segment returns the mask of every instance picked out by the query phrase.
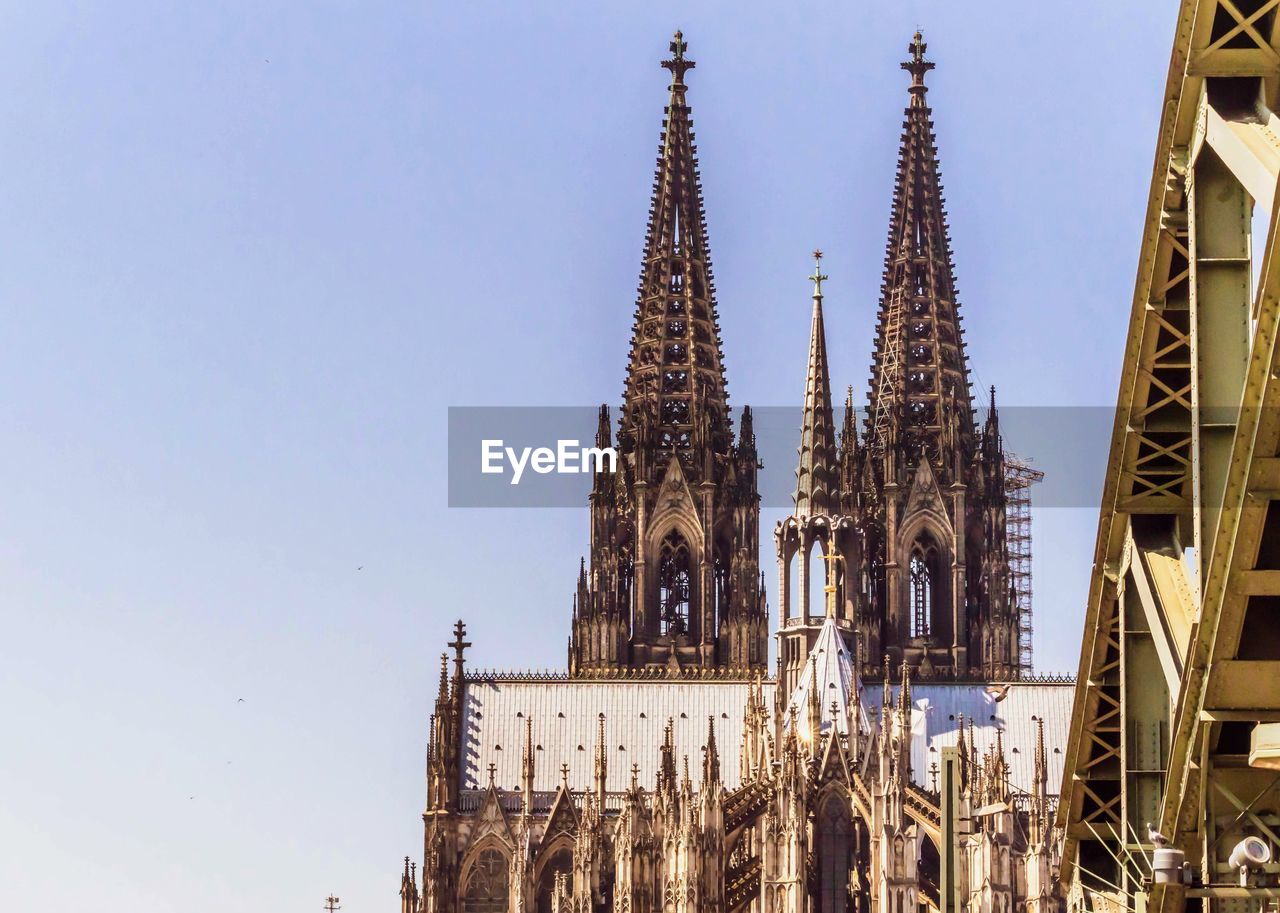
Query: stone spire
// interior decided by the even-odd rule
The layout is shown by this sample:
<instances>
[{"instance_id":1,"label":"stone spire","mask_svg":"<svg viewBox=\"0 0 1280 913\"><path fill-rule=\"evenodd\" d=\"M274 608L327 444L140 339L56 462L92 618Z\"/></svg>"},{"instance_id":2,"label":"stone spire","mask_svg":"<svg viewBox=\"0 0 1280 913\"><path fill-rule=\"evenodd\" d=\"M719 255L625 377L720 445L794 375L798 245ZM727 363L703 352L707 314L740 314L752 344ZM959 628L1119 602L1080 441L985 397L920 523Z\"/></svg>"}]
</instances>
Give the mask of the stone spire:
<instances>
[{"instance_id":1,"label":"stone spire","mask_svg":"<svg viewBox=\"0 0 1280 913\"><path fill-rule=\"evenodd\" d=\"M969 379L958 313L953 267L931 111L926 100L925 74L935 66L924 58L926 45L918 31L908 48L911 57L901 65L912 77L902 136L887 245L870 387L867 447L881 454L894 445L902 445L910 461L924 453L936 460L958 446L971 451L974 435Z\"/></svg>"},{"instance_id":2,"label":"stone spire","mask_svg":"<svg viewBox=\"0 0 1280 913\"><path fill-rule=\"evenodd\" d=\"M841 493L863 534L863 575L868 599L861 634L870 649L907 659L920 679L962 679L976 670L1015 668L1004 634L1017 625L1008 608L1004 475L997 433L979 434L975 422L938 161L925 77L932 68L922 36L916 33L903 66L911 75L892 203L864 436L854 466L842 466L842 482L853 468L857 494Z\"/></svg>"},{"instance_id":3,"label":"stone spire","mask_svg":"<svg viewBox=\"0 0 1280 913\"><path fill-rule=\"evenodd\" d=\"M814 257L812 322L801 429L796 491L793 497L796 517L834 513L838 503L838 453L836 447L823 314L823 299L822 282L829 278L821 272L822 251L814 250Z\"/></svg>"},{"instance_id":4,"label":"stone spire","mask_svg":"<svg viewBox=\"0 0 1280 913\"><path fill-rule=\"evenodd\" d=\"M714 449L727 453L732 441L727 394L704 211L685 75L696 64L685 56L687 44L677 31L670 45L671 57L661 63L672 75L655 176L641 275L622 419L623 434L655 434L663 452L692 450L696 433L709 433ZM701 468L695 459L688 468L693 482L701 481Z\"/></svg>"},{"instance_id":5,"label":"stone spire","mask_svg":"<svg viewBox=\"0 0 1280 913\"><path fill-rule=\"evenodd\" d=\"M587 585L579 595L569 648L570 674L575 677L610 675L631 668L673 677L719 669L737 675L766 666L768 653L767 607L759 577L759 459L748 412L744 411L741 436L735 441L730 415L704 211L685 78L692 66L682 34L676 33L664 65L671 77L649 213L622 408L615 437L618 469L595 474L591 496L591 547ZM597 440L609 438L608 414L600 412Z\"/></svg>"}]
</instances>

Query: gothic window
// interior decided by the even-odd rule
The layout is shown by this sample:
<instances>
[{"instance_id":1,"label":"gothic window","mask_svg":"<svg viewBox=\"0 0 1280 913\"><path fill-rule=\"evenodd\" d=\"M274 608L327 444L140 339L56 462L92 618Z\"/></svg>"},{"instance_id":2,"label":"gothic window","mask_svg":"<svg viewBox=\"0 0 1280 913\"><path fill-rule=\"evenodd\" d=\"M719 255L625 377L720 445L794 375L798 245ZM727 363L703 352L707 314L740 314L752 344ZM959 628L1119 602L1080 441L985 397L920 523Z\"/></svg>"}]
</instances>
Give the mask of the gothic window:
<instances>
[{"instance_id":1,"label":"gothic window","mask_svg":"<svg viewBox=\"0 0 1280 913\"><path fill-rule=\"evenodd\" d=\"M551 913L552 907L552 897L555 888L556 876L560 874L567 874L571 880L569 886L572 890L572 854L570 849L566 847L556 851L547 861L543 867L539 877L536 895L536 913Z\"/></svg>"},{"instance_id":2,"label":"gothic window","mask_svg":"<svg viewBox=\"0 0 1280 913\"><path fill-rule=\"evenodd\" d=\"M669 320L667 326L667 333L668 337L684 337L686 330L686 323L682 320Z\"/></svg>"},{"instance_id":3,"label":"gothic window","mask_svg":"<svg viewBox=\"0 0 1280 913\"><path fill-rule=\"evenodd\" d=\"M837 796L830 796L821 809L817 833L820 901L818 913L848 913L849 872L852 862L852 826L847 803Z\"/></svg>"},{"instance_id":4,"label":"gothic window","mask_svg":"<svg viewBox=\"0 0 1280 913\"><path fill-rule=\"evenodd\" d=\"M485 849L479 855L471 869L466 882L462 900L462 913L506 913L508 902L508 865L505 857L496 849Z\"/></svg>"},{"instance_id":5,"label":"gothic window","mask_svg":"<svg viewBox=\"0 0 1280 913\"><path fill-rule=\"evenodd\" d=\"M667 346L666 351L666 359L668 363L679 363L685 361L687 357L687 347L679 343L672 343Z\"/></svg>"},{"instance_id":6,"label":"gothic window","mask_svg":"<svg viewBox=\"0 0 1280 913\"><path fill-rule=\"evenodd\" d=\"M660 634L683 634L688 630L691 588L691 563L689 546L681 535L673 530L664 538L659 554L658 581L659 588Z\"/></svg>"},{"instance_id":7,"label":"gothic window","mask_svg":"<svg viewBox=\"0 0 1280 913\"><path fill-rule=\"evenodd\" d=\"M668 300L667 305L667 314L683 314L685 311L685 303L683 299L679 298L673 298Z\"/></svg>"},{"instance_id":8,"label":"gothic window","mask_svg":"<svg viewBox=\"0 0 1280 913\"><path fill-rule=\"evenodd\" d=\"M684 285L683 264L678 262L672 262L669 288L672 293L677 294L681 293Z\"/></svg>"},{"instance_id":9,"label":"gothic window","mask_svg":"<svg viewBox=\"0 0 1280 913\"><path fill-rule=\"evenodd\" d=\"M689 376L687 371L668 371L663 373L663 393L679 393L688 391L688 382Z\"/></svg>"},{"instance_id":10,"label":"gothic window","mask_svg":"<svg viewBox=\"0 0 1280 913\"><path fill-rule=\"evenodd\" d=\"M933 578L936 553L931 549L926 550L918 546L912 551L909 565L910 583L909 589L911 604L911 637L927 637L930 632L933 596Z\"/></svg>"}]
</instances>

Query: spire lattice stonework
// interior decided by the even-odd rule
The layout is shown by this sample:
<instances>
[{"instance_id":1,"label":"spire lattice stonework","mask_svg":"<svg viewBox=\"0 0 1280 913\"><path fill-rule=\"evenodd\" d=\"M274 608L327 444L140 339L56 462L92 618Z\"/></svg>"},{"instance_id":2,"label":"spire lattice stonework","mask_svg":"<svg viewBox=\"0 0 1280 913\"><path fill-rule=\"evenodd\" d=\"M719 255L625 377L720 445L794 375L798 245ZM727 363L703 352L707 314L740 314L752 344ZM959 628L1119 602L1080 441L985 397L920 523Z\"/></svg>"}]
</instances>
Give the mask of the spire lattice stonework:
<instances>
[{"instance_id":1,"label":"spire lattice stonework","mask_svg":"<svg viewBox=\"0 0 1280 913\"><path fill-rule=\"evenodd\" d=\"M767 615L758 561L759 498L755 484L759 465L749 411L744 409L737 441L732 432L705 217L685 77L694 64L678 31L662 64L671 76L650 207L617 443L620 459L616 472L596 473L591 499L592 543L589 565L579 575L569 652L569 668L574 675L612 675L623 669L672 676L720 670L736 675L767 667ZM611 433L607 410L602 406L596 446L607 446Z\"/></svg>"},{"instance_id":2,"label":"spire lattice stonework","mask_svg":"<svg viewBox=\"0 0 1280 913\"><path fill-rule=\"evenodd\" d=\"M622 427L624 438L652 438L662 451L680 453L693 480L701 481L702 469L691 456L698 443L709 441L717 452L727 453L732 443L727 393L704 209L685 76L695 63L684 56L688 45L678 31L670 45L672 56L661 64L672 74L650 208L626 386ZM651 472L660 472L661 466L650 466Z\"/></svg>"},{"instance_id":3,"label":"spire lattice stonework","mask_svg":"<svg viewBox=\"0 0 1280 913\"><path fill-rule=\"evenodd\" d=\"M936 463L944 453L958 447L972 451L974 431L969 379L958 312L954 274L931 111L926 100L925 74L935 66L923 58L927 46L918 31L909 47L911 58L900 65L913 76L904 120L886 252L869 400L869 446L880 455L897 445L910 455L926 454Z\"/></svg>"}]
</instances>

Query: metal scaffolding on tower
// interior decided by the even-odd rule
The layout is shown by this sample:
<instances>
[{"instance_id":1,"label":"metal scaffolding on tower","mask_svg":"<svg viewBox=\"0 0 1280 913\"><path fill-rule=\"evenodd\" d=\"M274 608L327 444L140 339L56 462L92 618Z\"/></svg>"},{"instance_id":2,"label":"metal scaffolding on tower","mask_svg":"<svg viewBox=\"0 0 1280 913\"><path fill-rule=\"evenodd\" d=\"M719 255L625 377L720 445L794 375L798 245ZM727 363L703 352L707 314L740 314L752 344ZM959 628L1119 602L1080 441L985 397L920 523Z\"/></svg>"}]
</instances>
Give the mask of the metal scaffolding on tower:
<instances>
[{"instance_id":1,"label":"metal scaffolding on tower","mask_svg":"<svg viewBox=\"0 0 1280 913\"><path fill-rule=\"evenodd\" d=\"M1033 659L1032 584L1031 486L1043 480L1044 473L1031 467L1029 462L1011 453L1005 453L1006 533L1010 588L1018 622L1018 645L1021 670L1031 672Z\"/></svg>"}]
</instances>

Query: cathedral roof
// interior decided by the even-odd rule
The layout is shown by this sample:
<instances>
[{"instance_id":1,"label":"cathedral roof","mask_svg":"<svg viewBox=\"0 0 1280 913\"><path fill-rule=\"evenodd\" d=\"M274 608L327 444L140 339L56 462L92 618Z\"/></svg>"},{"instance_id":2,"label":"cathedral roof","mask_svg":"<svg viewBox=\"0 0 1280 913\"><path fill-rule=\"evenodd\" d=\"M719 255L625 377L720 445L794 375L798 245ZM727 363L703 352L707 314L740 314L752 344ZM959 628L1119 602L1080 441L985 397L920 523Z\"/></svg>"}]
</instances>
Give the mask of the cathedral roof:
<instances>
[{"instance_id":1,"label":"cathedral roof","mask_svg":"<svg viewBox=\"0 0 1280 913\"><path fill-rule=\"evenodd\" d=\"M633 765L639 765L638 780L645 789L652 789L656 779L664 730L671 721L676 765L686 755L695 774L702 769L702 749L707 741L708 717L713 718L723 780L730 789L737 785L744 715L750 684L745 681L679 681L507 680L498 678L468 681L464 691L462 789L481 789L488 781L488 764L495 764L494 783L507 790L519 787L521 751L527 720L531 719L535 752L534 791L552 792L561 784L563 763L570 766L568 781L572 790L592 790L600 713L605 714L607 791L617 793L630 786ZM772 685L765 683L765 699L772 702Z\"/></svg>"},{"instance_id":2,"label":"cathedral roof","mask_svg":"<svg viewBox=\"0 0 1280 913\"><path fill-rule=\"evenodd\" d=\"M1075 684L1068 682L1022 682L1007 684L966 683L922 683L912 680L912 777L919 785L930 786L930 764L940 760L941 748L958 744L961 717L966 728L972 722L979 755L996 742L997 733L1001 731L1010 772L1010 784L1017 789L1030 792L1034 784L1037 717L1044 721L1049 790L1056 793L1062 779L1064 754L1070 727ZM873 718L877 716L882 698L879 688L867 688L862 695L865 711Z\"/></svg>"},{"instance_id":3,"label":"cathedral roof","mask_svg":"<svg viewBox=\"0 0 1280 913\"><path fill-rule=\"evenodd\" d=\"M497 677L468 680L465 684L461 787L479 795L489 780L488 766L494 764L494 784L509 792L519 788L521 751L530 717L535 747L534 791L547 806L562 780L562 765L569 764L568 784L575 791L592 791L600 713L605 714L607 792L617 795L630 786L633 765L638 766L638 783L651 790L657 776L663 734L670 720L677 764L688 755L691 770L700 770L709 717L713 718L724 786L732 790L738 783L744 712L751 684L744 682L585 680ZM1013 787L1026 791L1033 787L1037 717L1044 720L1049 789L1055 792L1061 781L1074 689L1071 682L965 683L913 683L910 690L913 704L912 777L919 786L930 786L930 764L940 758L941 747L957 744L961 718L974 724L974 738L980 755L1002 734ZM811 681L816 670L820 690L837 695L837 731L844 733L854 671L833 622L827 620L814 650L818 664L804 678ZM862 719L878 720L882 689L871 687L861 690ZM797 726L807 726L808 691L802 688L791 699L797 703ZM831 725L830 697L824 697L823 727ZM764 682L762 697L772 705L774 683Z\"/></svg>"}]
</instances>

